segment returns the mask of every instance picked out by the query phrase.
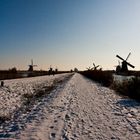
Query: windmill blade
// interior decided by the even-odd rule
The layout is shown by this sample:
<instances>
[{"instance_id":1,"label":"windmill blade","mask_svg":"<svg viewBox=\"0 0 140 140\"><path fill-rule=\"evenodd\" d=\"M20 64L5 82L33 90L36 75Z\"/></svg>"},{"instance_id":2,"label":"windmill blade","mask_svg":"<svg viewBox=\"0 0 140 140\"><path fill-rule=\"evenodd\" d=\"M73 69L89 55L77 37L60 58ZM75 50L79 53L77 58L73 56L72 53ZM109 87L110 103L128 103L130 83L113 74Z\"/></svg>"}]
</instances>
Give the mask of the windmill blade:
<instances>
[{"instance_id":1,"label":"windmill blade","mask_svg":"<svg viewBox=\"0 0 140 140\"><path fill-rule=\"evenodd\" d=\"M131 64L127 62L126 61L127 65L128 65L133 68L134 68L136 67Z\"/></svg>"},{"instance_id":2,"label":"windmill blade","mask_svg":"<svg viewBox=\"0 0 140 140\"><path fill-rule=\"evenodd\" d=\"M118 64L120 67L120 61L118 59Z\"/></svg>"},{"instance_id":3,"label":"windmill blade","mask_svg":"<svg viewBox=\"0 0 140 140\"><path fill-rule=\"evenodd\" d=\"M126 61L127 61L129 57L131 54L132 53L129 53L126 59Z\"/></svg>"},{"instance_id":4,"label":"windmill blade","mask_svg":"<svg viewBox=\"0 0 140 140\"><path fill-rule=\"evenodd\" d=\"M94 68L97 68L101 65L98 65Z\"/></svg>"},{"instance_id":5,"label":"windmill blade","mask_svg":"<svg viewBox=\"0 0 140 140\"><path fill-rule=\"evenodd\" d=\"M31 64L33 67L33 59L31 59Z\"/></svg>"},{"instance_id":6,"label":"windmill blade","mask_svg":"<svg viewBox=\"0 0 140 140\"><path fill-rule=\"evenodd\" d=\"M124 61L125 61L123 58L118 55L115 56Z\"/></svg>"},{"instance_id":7,"label":"windmill blade","mask_svg":"<svg viewBox=\"0 0 140 140\"><path fill-rule=\"evenodd\" d=\"M89 67L85 69L90 70L92 69Z\"/></svg>"}]
</instances>

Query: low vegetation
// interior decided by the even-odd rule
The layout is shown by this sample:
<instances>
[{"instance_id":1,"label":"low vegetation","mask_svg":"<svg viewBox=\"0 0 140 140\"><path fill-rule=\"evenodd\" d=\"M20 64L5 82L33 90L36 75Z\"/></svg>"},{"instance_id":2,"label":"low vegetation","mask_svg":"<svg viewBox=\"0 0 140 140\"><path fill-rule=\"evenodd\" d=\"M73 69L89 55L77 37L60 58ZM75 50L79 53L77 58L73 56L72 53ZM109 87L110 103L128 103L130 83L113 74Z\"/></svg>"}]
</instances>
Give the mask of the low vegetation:
<instances>
[{"instance_id":1,"label":"low vegetation","mask_svg":"<svg viewBox=\"0 0 140 140\"><path fill-rule=\"evenodd\" d=\"M24 105L28 106L32 104L35 104L35 102L41 99L42 99L42 97L46 95L47 94L48 94L53 90L54 86L53 84L47 87L44 87L41 89L37 91L32 94L27 94L29 93L24 94L22 98L23 102Z\"/></svg>"},{"instance_id":2,"label":"low vegetation","mask_svg":"<svg viewBox=\"0 0 140 140\"><path fill-rule=\"evenodd\" d=\"M113 78L113 71L82 71L84 72L79 72L83 75L95 81L100 83L104 86L105 86L109 87L113 89L118 93L121 95L123 95L136 100L139 101L140 101L140 83L139 72L137 73L135 73L135 77L130 80L125 80L121 82L117 81L114 81Z\"/></svg>"},{"instance_id":3,"label":"low vegetation","mask_svg":"<svg viewBox=\"0 0 140 140\"><path fill-rule=\"evenodd\" d=\"M27 93L23 94L22 98L23 104L24 105L28 107L30 105L35 104L35 102L39 101L41 99L45 96L50 94L51 92L51 90L52 92L54 88L62 84L63 82L68 80L72 77L73 73L72 74L67 76L66 78L62 80L63 79L55 79L51 84L47 86L43 86L34 91L32 94Z\"/></svg>"},{"instance_id":4,"label":"low vegetation","mask_svg":"<svg viewBox=\"0 0 140 140\"><path fill-rule=\"evenodd\" d=\"M90 70L86 71L80 72L81 74L95 81L100 83L104 86L110 86L112 84L113 80L113 79L112 75L113 71L105 71L95 70L91 71Z\"/></svg>"},{"instance_id":5,"label":"low vegetation","mask_svg":"<svg viewBox=\"0 0 140 140\"><path fill-rule=\"evenodd\" d=\"M125 80L121 83L117 82L113 82L113 84L111 86L112 88L116 90L116 91L122 95L127 96L138 101L140 101L140 78L138 77L134 77L136 78L132 78L131 80Z\"/></svg>"}]
</instances>

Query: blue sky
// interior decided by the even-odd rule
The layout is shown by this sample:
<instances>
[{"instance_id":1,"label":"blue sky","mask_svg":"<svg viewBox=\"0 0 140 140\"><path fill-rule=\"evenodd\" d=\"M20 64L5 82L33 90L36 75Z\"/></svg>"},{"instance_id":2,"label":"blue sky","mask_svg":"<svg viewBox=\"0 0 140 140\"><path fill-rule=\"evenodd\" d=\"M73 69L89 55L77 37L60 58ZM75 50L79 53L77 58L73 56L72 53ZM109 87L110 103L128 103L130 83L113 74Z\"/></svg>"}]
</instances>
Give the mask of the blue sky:
<instances>
[{"instance_id":1,"label":"blue sky","mask_svg":"<svg viewBox=\"0 0 140 140\"><path fill-rule=\"evenodd\" d=\"M140 53L140 1L138 0L0 0L0 69L7 69L14 66L20 69L28 69L28 64L30 64L30 60L33 59L34 63L38 65L37 69L41 69L48 70L51 64L54 68L56 67L60 70L69 70L75 67L81 70L83 70L92 65L93 62L101 65L103 69L114 69L119 60L115 57L117 53L124 58L126 58L129 52L133 52L128 61L136 66L135 70L140 70L139 51Z\"/></svg>"}]
</instances>

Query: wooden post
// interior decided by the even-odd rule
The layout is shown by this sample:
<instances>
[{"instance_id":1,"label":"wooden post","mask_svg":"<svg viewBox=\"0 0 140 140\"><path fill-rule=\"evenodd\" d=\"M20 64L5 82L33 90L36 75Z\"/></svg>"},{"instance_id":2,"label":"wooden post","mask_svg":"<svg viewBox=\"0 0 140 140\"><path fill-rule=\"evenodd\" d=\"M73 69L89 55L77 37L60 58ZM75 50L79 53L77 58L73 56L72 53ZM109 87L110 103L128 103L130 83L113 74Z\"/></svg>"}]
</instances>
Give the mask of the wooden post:
<instances>
[{"instance_id":1,"label":"wooden post","mask_svg":"<svg viewBox=\"0 0 140 140\"><path fill-rule=\"evenodd\" d=\"M5 86L4 85L4 81L1 81L1 87Z\"/></svg>"}]
</instances>

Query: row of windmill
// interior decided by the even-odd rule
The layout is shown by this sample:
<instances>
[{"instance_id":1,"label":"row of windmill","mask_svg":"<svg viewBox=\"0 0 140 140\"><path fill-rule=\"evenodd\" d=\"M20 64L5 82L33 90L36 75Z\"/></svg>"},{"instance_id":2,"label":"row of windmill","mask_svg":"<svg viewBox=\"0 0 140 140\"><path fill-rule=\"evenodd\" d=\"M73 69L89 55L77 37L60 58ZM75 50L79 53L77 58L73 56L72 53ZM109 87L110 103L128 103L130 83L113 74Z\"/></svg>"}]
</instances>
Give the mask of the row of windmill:
<instances>
[{"instance_id":1,"label":"row of windmill","mask_svg":"<svg viewBox=\"0 0 140 140\"><path fill-rule=\"evenodd\" d=\"M88 67L87 69L88 71L97 70L102 70L102 66L101 68L100 65L95 65L95 63L93 63L93 67ZM100 67L100 68L99 69L99 67Z\"/></svg>"},{"instance_id":2,"label":"row of windmill","mask_svg":"<svg viewBox=\"0 0 140 140\"><path fill-rule=\"evenodd\" d=\"M29 72L33 72L34 71L34 67L37 67L37 65L34 65L33 60L34 59L31 59L31 64L27 66L29 66L28 70ZM49 71L50 73L54 71L52 67L50 65ZM56 72L59 70L56 68L55 71Z\"/></svg>"},{"instance_id":3,"label":"row of windmill","mask_svg":"<svg viewBox=\"0 0 140 140\"><path fill-rule=\"evenodd\" d=\"M129 53L127 57L125 58L127 59L123 59L121 56L117 55L115 56L118 58L123 61L121 63L120 65L120 61L117 62L119 63L116 67L116 73L118 74L123 73L127 73L128 71L128 66L132 68L135 68L135 66L134 66L128 62L128 58L130 57L131 53ZM95 65L95 63L93 63L93 67L89 67L86 69L90 71L95 70L102 70L102 67L99 65ZM38 66L33 64L33 60L31 60L31 65L30 63L28 71L33 72L34 68L35 67L36 67ZM50 67L50 71L52 71L51 65Z\"/></svg>"},{"instance_id":4,"label":"row of windmill","mask_svg":"<svg viewBox=\"0 0 140 140\"><path fill-rule=\"evenodd\" d=\"M129 70L128 71L128 66L132 68L135 68L135 66L134 66L128 62L128 58L130 57L131 53L129 53L127 57L125 58L127 59L123 59L121 56L117 55L115 56L118 58L123 61L121 63L120 65L120 61L118 61L118 65L116 67L116 73L119 74L124 74L128 72ZM102 70L102 67L99 65L95 65L95 63L93 63L93 67L88 67L87 69L88 71L97 70Z\"/></svg>"}]
</instances>

